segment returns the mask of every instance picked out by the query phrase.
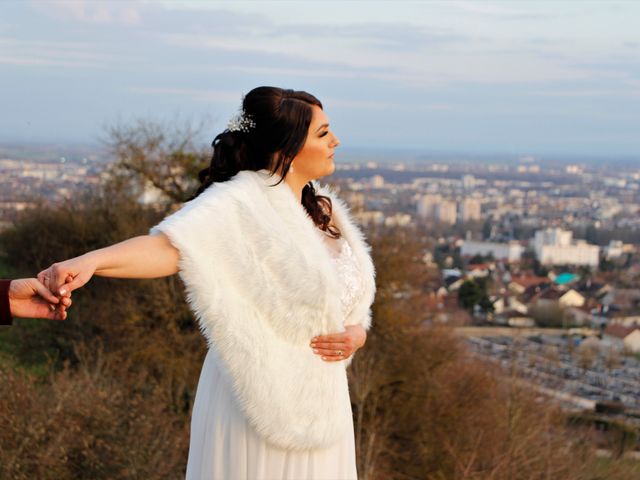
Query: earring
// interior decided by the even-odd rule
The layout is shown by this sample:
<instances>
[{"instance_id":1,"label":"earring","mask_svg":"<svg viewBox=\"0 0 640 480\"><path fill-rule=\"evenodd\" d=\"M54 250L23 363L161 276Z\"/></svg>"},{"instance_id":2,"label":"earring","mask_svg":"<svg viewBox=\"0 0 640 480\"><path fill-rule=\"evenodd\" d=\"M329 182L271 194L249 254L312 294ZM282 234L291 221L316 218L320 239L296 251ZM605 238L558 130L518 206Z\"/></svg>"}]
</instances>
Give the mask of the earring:
<instances>
[{"instance_id":1,"label":"earring","mask_svg":"<svg viewBox=\"0 0 640 480\"><path fill-rule=\"evenodd\" d=\"M293 161L290 165L289 170L290 173L294 173L294 170Z\"/></svg>"}]
</instances>

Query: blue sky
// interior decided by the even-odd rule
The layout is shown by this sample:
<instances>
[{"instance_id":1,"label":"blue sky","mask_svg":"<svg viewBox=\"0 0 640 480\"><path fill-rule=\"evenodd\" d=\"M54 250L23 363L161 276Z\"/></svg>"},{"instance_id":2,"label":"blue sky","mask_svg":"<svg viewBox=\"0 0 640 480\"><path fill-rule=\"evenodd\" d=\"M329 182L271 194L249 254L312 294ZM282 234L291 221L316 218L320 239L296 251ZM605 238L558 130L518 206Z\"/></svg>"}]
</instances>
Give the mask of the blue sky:
<instances>
[{"instance_id":1,"label":"blue sky","mask_svg":"<svg viewBox=\"0 0 640 480\"><path fill-rule=\"evenodd\" d=\"M107 126L136 118L205 120L210 142L237 110L242 94L261 84L306 90L319 97L343 146L476 153L625 155L640 157L640 2L630 1L350 1L171 2L167 1L0 1L0 142L95 142Z\"/></svg>"}]
</instances>

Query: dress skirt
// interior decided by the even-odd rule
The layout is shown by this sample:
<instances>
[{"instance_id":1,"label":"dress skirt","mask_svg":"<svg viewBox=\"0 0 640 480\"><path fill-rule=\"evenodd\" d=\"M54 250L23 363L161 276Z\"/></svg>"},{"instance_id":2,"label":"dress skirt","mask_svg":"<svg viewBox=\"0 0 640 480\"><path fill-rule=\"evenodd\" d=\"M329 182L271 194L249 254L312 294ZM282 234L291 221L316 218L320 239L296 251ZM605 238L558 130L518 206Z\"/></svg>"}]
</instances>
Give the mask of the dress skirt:
<instances>
[{"instance_id":1,"label":"dress skirt","mask_svg":"<svg viewBox=\"0 0 640 480\"><path fill-rule=\"evenodd\" d=\"M346 433L339 443L327 448L294 451L281 448L268 442L255 431L241 410L231 389L231 383L213 348L209 348L200 376L192 412L190 442L186 480L357 480L353 421L346 429ZM351 411L351 405L344 406Z\"/></svg>"}]
</instances>

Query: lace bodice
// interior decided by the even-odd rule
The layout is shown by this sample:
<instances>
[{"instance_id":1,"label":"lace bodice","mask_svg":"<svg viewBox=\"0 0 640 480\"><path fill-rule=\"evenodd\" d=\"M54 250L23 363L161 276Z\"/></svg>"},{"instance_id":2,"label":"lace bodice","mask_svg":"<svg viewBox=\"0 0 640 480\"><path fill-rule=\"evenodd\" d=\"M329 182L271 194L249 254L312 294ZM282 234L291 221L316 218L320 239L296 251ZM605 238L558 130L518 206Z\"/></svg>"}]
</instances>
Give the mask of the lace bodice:
<instances>
[{"instance_id":1,"label":"lace bodice","mask_svg":"<svg viewBox=\"0 0 640 480\"><path fill-rule=\"evenodd\" d=\"M344 238L334 239L325 235L324 240L329 250L335 267L337 271L340 284L342 311L345 317L349 314L357 301L362 294L364 289L364 284L362 275L350 245Z\"/></svg>"}]
</instances>

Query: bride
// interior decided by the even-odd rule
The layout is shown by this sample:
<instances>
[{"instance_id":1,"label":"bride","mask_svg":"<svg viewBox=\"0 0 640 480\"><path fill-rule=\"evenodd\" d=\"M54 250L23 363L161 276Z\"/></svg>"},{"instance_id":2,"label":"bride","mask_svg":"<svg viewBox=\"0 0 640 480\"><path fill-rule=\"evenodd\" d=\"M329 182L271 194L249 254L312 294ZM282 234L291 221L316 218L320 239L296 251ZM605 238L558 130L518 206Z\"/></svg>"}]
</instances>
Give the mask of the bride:
<instances>
[{"instance_id":1,"label":"bride","mask_svg":"<svg viewBox=\"0 0 640 480\"><path fill-rule=\"evenodd\" d=\"M186 479L357 479L353 423L346 372L355 352L364 345L371 322L371 307L375 291L375 273L366 241L344 204L329 187L318 185L317 180L334 172L334 150L339 144L319 99L305 92L262 86L244 95L241 109L214 141L211 165L199 174L201 185L192 199L151 229L150 233L52 265L37 276L56 295L65 295L87 283L93 275L121 278L156 278L179 273L185 285L187 300L207 341L208 351L200 376L192 412Z\"/></svg>"}]
</instances>

